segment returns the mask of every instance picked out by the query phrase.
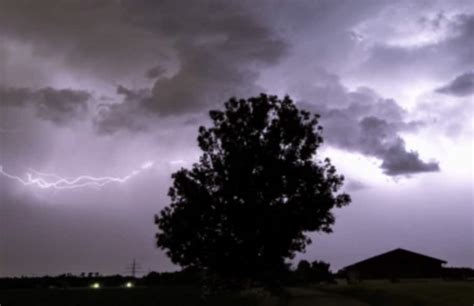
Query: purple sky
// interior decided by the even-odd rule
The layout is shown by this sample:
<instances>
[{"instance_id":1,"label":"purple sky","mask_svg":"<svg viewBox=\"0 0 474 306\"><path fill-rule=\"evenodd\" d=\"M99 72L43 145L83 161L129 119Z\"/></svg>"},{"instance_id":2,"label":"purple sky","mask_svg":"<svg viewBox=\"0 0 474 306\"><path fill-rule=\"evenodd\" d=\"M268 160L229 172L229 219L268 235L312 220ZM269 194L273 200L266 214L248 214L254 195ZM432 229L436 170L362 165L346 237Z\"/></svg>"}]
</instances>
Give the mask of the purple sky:
<instances>
[{"instance_id":1,"label":"purple sky","mask_svg":"<svg viewBox=\"0 0 474 306\"><path fill-rule=\"evenodd\" d=\"M353 204L337 211L333 235L313 234L313 242L299 258L327 260L335 270L369 256L400 247L447 260L449 265L474 267L473 138L474 50L474 6L470 0L390 1L367 0L355 1L152 1L76 0L18 1L0 0L0 276L93 272L122 273L134 257L146 271L175 269L161 250L155 249L153 215L169 203L166 194L172 172L197 160L200 153L196 144L197 126L207 123L207 110L220 106L229 96L248 97L263 92L291 96L303 108L322 114L325 142L318 157L330 157L347 180L345 188L353 197Z\"/></svg>"}]
</instances>

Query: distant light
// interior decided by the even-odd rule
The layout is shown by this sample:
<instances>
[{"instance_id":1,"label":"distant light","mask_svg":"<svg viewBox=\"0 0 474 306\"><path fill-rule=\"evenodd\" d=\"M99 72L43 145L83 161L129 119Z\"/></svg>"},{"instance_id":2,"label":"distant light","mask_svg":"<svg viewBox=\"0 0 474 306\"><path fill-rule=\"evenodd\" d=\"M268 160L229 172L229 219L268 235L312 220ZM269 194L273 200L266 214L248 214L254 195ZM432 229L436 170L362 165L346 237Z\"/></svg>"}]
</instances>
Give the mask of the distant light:
<instances>
[{"instance_id":1,"label":"distant light","mask_svg":"<svg viewBox=\"0 0 474 306\"><path fill-rule=\"evenodd\" d=\"M101 283L93 283L91 286L91 288L95 289L99 289L101 287L100 284Z\"/></svg>"},{"instance_id":2,"label":"distant light","mask_svg":"<svg viewBox=\"0 0 474 306\"><path fill-rule=\"evenodd\" d=\"M132 282L127 282L125 285L126 288L132 288L134 286Z\"/></svg>"}]
</instances>

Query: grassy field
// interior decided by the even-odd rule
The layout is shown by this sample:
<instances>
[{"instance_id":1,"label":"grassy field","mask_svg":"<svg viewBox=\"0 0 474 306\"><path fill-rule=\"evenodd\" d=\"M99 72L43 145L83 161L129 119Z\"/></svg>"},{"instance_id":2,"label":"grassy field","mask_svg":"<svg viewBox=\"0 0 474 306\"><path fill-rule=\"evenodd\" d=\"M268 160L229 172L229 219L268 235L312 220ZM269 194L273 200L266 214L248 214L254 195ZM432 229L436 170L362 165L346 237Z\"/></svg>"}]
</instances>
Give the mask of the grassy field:
<instances>
[{"instance_id":1,"label":"grassy field","mask_svg":"<svg viewBox=\"0 0 474 306\"><path fill-rule=\"evenodd\" d=\"M381 280L379 281L365 281L356 285L348 285L344 284L323 286L318 286L318 290L355 298L372 306L435 306L457 306L466 305L470 306L474 305L474 282L461 282L451 281L433 280L403 281L396 283Z\"/></svg>"},{"instance_id":2,"label":"grassy field","mask_svg":"<svg viewBox=\"0 0 474 306\"><path fill-rule=\"evenodd\" d=\"M285 291L290 295L284 300L258 296L254 294L243 294L239 293L214 296L203 302L197 288L173 287L121 289L48 289L0 290L0 306L7 306L100 306L120 306L124 305L145 306L153 305L166 306L196 305L207 306L235 306L239 305L250 306L299 306L303 305L336 306L459 306L465 305L470 306L474 305L474 282L417 281L402 281L398 283L392 283L388 281L368 281L355 285L340 284L312 286L301 288L289 288Z\"/></svg>"},{"instance_id":3,"label":"grassy field","mask_svg":"<svg viewBox=\"0 0 474 306\"><path fill-rule=\"evenodd\" d=\"M217 306L258 305L256 297L250 296L233 295L217 296L210 298L205 302L201 302L199 291L197 289L189 288L164 287L162 288L154 288L110 289L106 288L97 290L93 289L36 289L0 290L0 305L3 306L109 306L123 306L127 305L142 306L150 306L154 305L165 306L197 305L208 306Z\"/></svg>"}]
</instances>

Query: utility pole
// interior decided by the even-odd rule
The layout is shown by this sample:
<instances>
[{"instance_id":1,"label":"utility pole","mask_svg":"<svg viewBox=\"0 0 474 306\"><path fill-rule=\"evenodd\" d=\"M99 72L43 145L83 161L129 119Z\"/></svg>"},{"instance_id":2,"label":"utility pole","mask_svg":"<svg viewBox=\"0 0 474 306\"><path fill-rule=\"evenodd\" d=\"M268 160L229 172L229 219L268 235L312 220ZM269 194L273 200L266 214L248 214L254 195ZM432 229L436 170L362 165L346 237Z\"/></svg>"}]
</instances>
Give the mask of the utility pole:
<instances>
[{"instance_id":1,"label":"utility pole","mask_svg":"<svg viewBox=\"0 0 474 306\"><path fill-rule=\"evenodd\" d=\"M132 277L135 278L137 274L142 272L142 270L141 266L134 258L132 262L128 267L127 265L126 271L131 274Z\"/></svg>"}]
</instances>

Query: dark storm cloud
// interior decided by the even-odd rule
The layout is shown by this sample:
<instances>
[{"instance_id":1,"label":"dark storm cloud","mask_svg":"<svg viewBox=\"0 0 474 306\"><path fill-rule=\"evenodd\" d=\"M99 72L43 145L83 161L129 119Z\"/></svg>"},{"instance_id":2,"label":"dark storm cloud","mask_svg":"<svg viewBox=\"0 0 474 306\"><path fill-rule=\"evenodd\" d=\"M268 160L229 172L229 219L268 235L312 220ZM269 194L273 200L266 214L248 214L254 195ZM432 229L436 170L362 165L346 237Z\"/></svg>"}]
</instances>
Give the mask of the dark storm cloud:
<instances>
[{"instance_id":1,"label":"dark storm cloud","mask_svg":"<svg viewBox=\"0 0 474 306\"><path fill-rule=\"evenodd\" d=\"M85 118L88 111L88 102L91 98L90 93L81 90L63 89L54 89L49 87L36 90L25 88L0 87L0 107L29 107L33 108L37 116L41 119L52 122L58 125L63 125L73 120Z\"/></svg>"},{"instance_id":2,"label":"dark storm cloud","mask_svg":"<svg viewBox=\"0 0 474 306\"><path fill-rule=\"evenodd\" d=\"M363 118L359 123L359 138L357 139L362 151L369 155L380 157L383 161L381 167L387 175L403 175L412 174L420 172L424 172L439 171L439 165L434 162L427 163L420 160L417 152L407 150L404 141L397 133L400 130L399 123L390 123L385 120L372 116Z\"/></svg>"},{"instance_id":3,"label":"dark storm cloud","mask_svg":"<svg viewBox=\"0 0 474 306\"><path fill-rule=\"evenodd\" d=\"M474 61L474 40L472 39L474 36L474 14L458 14L453 23L453 33L455 33L452 38L445 43L445 47L450 51L450 44L452 44L452 50L453 54L459 57L460 64L464 64L467 66L471 66Z\"/></svg>"},{"instance_id":4,"label":"dark storm cloud","mask_svg":"<svg viewBox=\"0 0 474 306\"><path fill-rule=\"evenodd\" d=\"M39 53L56 48L73 63L83 61L86 65L93 64L100 75L102 67L129 65L140 68L140 76L153 81L152 86L138 87L118 85L117 92L121 99L120 103L99 105L93 121L96 131L100 134L111 134L122 129L134 132L146 130L152 121L167 116L195 115L215 106L232 96L251 96L263 90L256 83L262 69L281 60L286 53L287 45L248 5L232 2L203 1L187 3L186 8L174 1L141 1L92 1L57 2L53 9L47 9L39 5L36 10L25 11L24 3L18 4L8 1L2 4L10 19L21 14L21 18L10 22L10 27L5 31L8 36L33 42ZM398 133L411 127L403 121L405 115L395 101L381 98L369 90L348 92L337 78L327 74L322 77L321 84L315 87L309 97L323 100L319 104L326 125L328 142L345 149L352 150L383 159L382 167L387 174L394 175L438 170L437 163L424 163L416 153L407 151L403 140ZM314 10L321 14L325 11L346 15L349 2L333 7L328 3ZM59 114L72 114L71 108L63 108L61 112L38 111L38 116L57 122L61 122ZM469 17L459 17L456 25L464 36ZM332 20L321 17L321 21L317 23L318 28L331 29ZM156 57L166 61L157 63L156 58L148 57L150 49L156 51ZM444 21L439 18L434 21L423 21L433 27ZM53 110L57 102L51 102L49 107ZM138 43L129 37L138 35ZM332 41L321 34L323 41ZM160 56L165 51L169 52L167 56ZM319 53L323 52L324 48L318 47ZM146 59L146 64L136 58ZM331 48L338 48L333 41ZM339 28L338 32L347 33ZM306 82L300 82L304 88Z\"/></svg>"},{"instance_id":5,"label":"dark storm cloud","mask_svg":"<svg viewBox=\"0 0 474 306\"><path fill-rule=\"evenodd\" d=\"M147 71L146 77L157 80L146 95L143 90L133 93L135 89L129 89L123 102L114 106L98 122L98 129L102 132L112 132L122 127L128 127L136 125L126 121L121 127L119 118L125 113L131 117L145 113L165 116L187 114L201 111L217 104L232 96L252 95L262 90L255 84L259 74L259 69L266 65L276 63L285 53L285 44L280 40L263 24L245 8L233 2L189 2L184 10L181 4L171 1L158 2L148 1L123 2L128 21L158 35L170 38L175 55L178 68L176 73L170 76L165 76L165 67L156 66Z\"/></svg>"},{"instance_id":6,"label":"dark storm cloud","mask_svg":"<svg viewBox=\"0 0 474 306\"><path fill-rule=\"evenodd\" d=\"M439 171L439 166L437 162L425 162L420 159L417 152L407 150L405 143L399 133L405 131L414 131L422 122L406 121L407 113L392 99L383 99L370 89L366 88L360 88L355 91L349 91L340 84L337 78L325 77L325 84L321 84L313 89L309 96L315 97L315 104L303 103L303 106L321 114L321 119L324 129L324 137L328 144L351 151L378 158L382 160L381 167L385 174L392 176L407 175L424 172ZM330 101L333 96L336 100L331 105Z\"/></svg>"},{"instance_id":7,"label":"dark storm cloud","mask_svg":"<svg viewBox=\"0 0 474 306\"><path fill-rule=\"evenodd\" d=\"M94 77L102 78L110 82L119 80L131 73L139 73L150 67L151 63L155 63L165 57L166 51L166 45L160 38L142 28L134 26L124 22L124 13L120 1L112 0L75 0L65 1L59 0L37 1L28 1L2 0L0 4L0 33L6 42L10 41L23 43L31 46L33 53L39 58L61 60L64 66L79 71L90 72Z\"/></svg>"},{"instance_id":8,"label":"dark storm cloud","mask_svg":"<svg viewBox=\"0 0 474 306\"><path fill-rule=\"evenodd\" d=\"M436 89L436 93L437 92L450 95L459 96L466 96L474 94L474 72L467 72L460 75L446 85Z\"/></svg>"},{"instance_id":9,"label":"dark storm cloud","mask_svg":"<svg viewBox=\"0 0 474 306\"><path fill-rule=\"evenodd\" d=\"M387 150L383 152L383 162L381 167L387 175L406 175L418 173L423 172L435 172L440 170L438 162L425 162L420 159L416 151L407 151L403 139L398 138L396 142L390 145Z\"/></svg>"},{"instance_id":10,"label":"dark storm cloud","mask_svg":"<svg viewBox=\"0 0 474 306\"><path fill-rule=\"evenodd\" d=\"M358 119L349 106L348 108L340 110L329 110L322 122L326 122L325 136L327 137L328 143L351 151L355 151L367 155L376 157L382 160L381 167L386 175L406 175L425 172L439 171L439 165L435 162L425 162L420 159L417 152L407 150L404 141L398 134L398 132L405 129L409 129L410 125L399 121L390 121L374 116L365 116Z\"/></svg>"},{"instance_id":11,"label":"dark storm cloud","mask_svg":"<svg viewBox=\"0 0 474 306\"><path fill-rule=\"evenodd\" d=\"M164 67L160 66L156 66L148 70L147 71L145 74L146 77L150 79L155 79L160 77L163 76L166 71L166 70Z\"/></svg>"},{"instance_id":12,"label":"dark storm cloud","mask_svg":"<svg viewBox=\"0 0 474 306\"><path fill-rule=\"evenodd\" d=\"M142 101L150 96L150 90L146 89L136 90L132 90L122 86L118 86L117 90L117 94L123 97L123 102L120 104L102 104L98 106L96 115L93 119L93 122L96 132L102 135L114 133L121 129L125 129L134 132L143 131L148 128L147 118L150 116L144 110L140 108L139 101Z\"/></svg>"},{"instance_id":13,"label":"dark storm cloud","mask_svg":"<svg viewBox=\"0 0 474 306\"><path fill-rule=\"evenodd\" d=\"M100 77L112 84L122 79L138 77L155 80L147 97L128 98L113 106L106 116L102 111L99 130L109 132L119 129L122 116L125 112L131 118L122 126L126 128L137 126L130 121L139 122L143 113L165 115L173 115L200 111L231 96L256 94L261 90L255 83L263 66L275 63L285 54L286 44L275 35L252 11L255 7L241 4L235 1L190 1L185 4L174 1L66 1L50 0L47 5L37 1L7 1L0 1L0 33L10 41L19 41L31 45L35 54L39 57L49 58L57 55L65 67L71 67L77 71L91 71L94 77Z\"/></svg>"}]
</instances>

